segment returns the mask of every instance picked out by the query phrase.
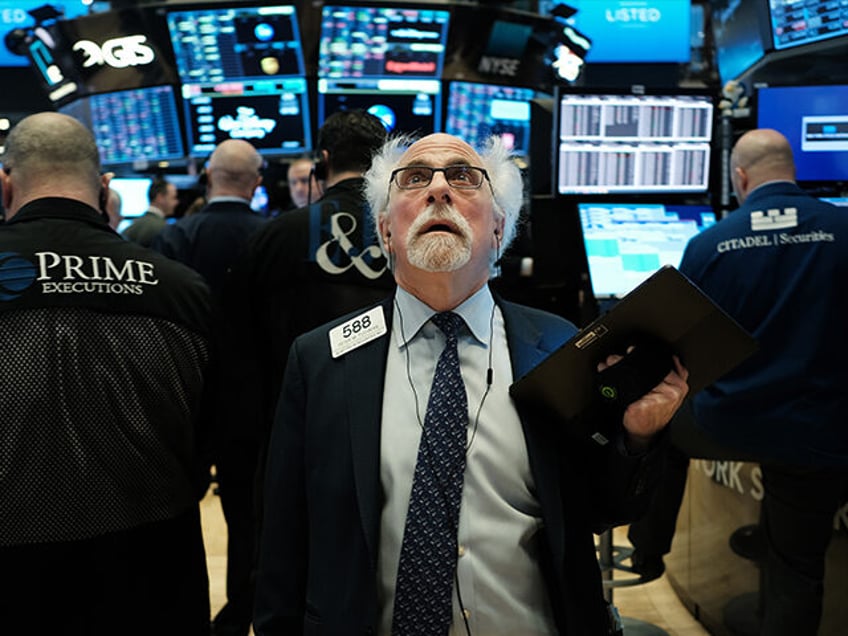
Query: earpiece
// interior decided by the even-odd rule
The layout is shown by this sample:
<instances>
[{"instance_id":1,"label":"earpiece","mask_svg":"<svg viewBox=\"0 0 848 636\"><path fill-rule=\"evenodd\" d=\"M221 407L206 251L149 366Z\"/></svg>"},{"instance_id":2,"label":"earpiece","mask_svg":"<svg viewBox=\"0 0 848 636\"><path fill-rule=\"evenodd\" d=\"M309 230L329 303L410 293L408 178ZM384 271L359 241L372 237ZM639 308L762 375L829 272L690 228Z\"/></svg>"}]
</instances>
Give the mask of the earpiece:
<instances>
[{"instance_id":1,"label":"earpiece","mask_svg":"<svg viewBox=\"0 0 848 636\"><path fill-rule=\"evenodd\" d=\"M322 181L327 179L327 162L323 158L319 158L314 164L312 172L316 180Z\"/></svg>"}]
</instances>

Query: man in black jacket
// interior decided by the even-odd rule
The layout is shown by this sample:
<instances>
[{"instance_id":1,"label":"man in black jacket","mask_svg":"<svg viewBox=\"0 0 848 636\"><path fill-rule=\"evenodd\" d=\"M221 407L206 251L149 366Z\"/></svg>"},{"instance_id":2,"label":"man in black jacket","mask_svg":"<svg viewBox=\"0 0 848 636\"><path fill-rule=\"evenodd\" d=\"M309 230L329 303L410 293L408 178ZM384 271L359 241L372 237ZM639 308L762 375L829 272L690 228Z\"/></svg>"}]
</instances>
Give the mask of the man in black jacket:
<instances>
[{"instance_id":1,"label":"man in black jacket","mask_svg":"<svg viewBox=\"0 0 848 636\"><path fill-rule=\"evenodd\" d=\"M369 210L362 191L364 172L369 168L372 154L385 142L386 131L380 120L362 111L344 111L329 116L319 132L317 147L320 157L315 169L316 176L324 185L324 196L314 204L285 214L272 221L252 237L243 256L234 266L225 287L223 320L231 337L224 344L219 415L221 434L217 465L222 501L241 509L240 525L256 519L251 537L255 542L260 513L255 479L263 475L264 455L290 344L298 335L333 318L383 298L394 284L369 220ZM241 608L247 612L236 630L228 630L216 621L216 634L246 635L252 609L252 592L249 605L244 597ZM241 557L253 556L253 543L240 549ZM235 567L231 551L229 567Z\"/></svg>"},{"instance_id":2,"label":"man in black jacket","mask_svg":"<svg viewBox=\"0 0 848 636\"><path fill-rule=\"evenodd\" d=\"M7 221L0 231L0 477L0 634L206 634L209 629L208 583L197 499L207 483L198 479L195 427L208 358L209 290L198 274L147 249L124 240L109 227L105 213L109 177L100 175L98 151L91 133L76 120L58 113L40 113L23 119L8 136L0 179Z\"/></svg>"},{"instance_id":3,"label":"man in black jacket","mask_svg":"<svg viewBox=\"0 0 848 636\"><path fill-rule=\"evenodd\" d=\"M230 139L219 144L213 152L205 169L207 193L207 203L198 213L182 218L175 224L167 227L153 240L152 248L191 267L205 277L216 299L220 293L227 270L241 253L249 237L263 226L266 219L253 211L250 204L254 191L261 184L263 159L251 144L243 140Z\"/></svg>"}]
</instances>

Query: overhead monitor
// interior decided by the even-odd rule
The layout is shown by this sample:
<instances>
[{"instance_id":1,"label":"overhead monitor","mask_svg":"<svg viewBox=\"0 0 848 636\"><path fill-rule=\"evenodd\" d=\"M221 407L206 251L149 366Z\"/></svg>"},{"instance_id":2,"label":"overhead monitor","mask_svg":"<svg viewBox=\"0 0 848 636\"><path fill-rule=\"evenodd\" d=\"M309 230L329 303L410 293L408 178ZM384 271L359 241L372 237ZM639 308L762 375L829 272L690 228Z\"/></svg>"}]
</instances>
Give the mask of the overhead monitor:
<instances>
[{"instance_id":1,"label":"overhead monitor","mask_svg":"<svg viewBox=\"0 0 848 636\"><path fill-rule=\"evenodd\" d=\"M796 168L796 176L799 181L814 182L848 182L848 105L848 85L820 85L816 86L798 86L764 87L757 89L757 127L774 129L784 134L792 147Z\"/></svg>"},{"instance_id":2,"label":"overhead monitor","mask_svg":"<svg viewBox=\"0 0 848 636\"><path fill-rule=\"evenodd\" d=\"M715 47L716 62L722 85L730 80L737 79L763 58L766 52L770 50L767 18L765 14L765 2L750 0L745 1L735 0L715 0L711 5L711 18Z\"/></svg>"},{"instance_id":3,"label":"overhead monitor","mask_svg":"<svg viewBox=\"0 0 848 636\"><path fill-rule=\"evenodd\" d=\"M15 29L28 29L36 25L36 20L29 12L44 6L47 2L43 0L0 0L0 67L25 67L30 65L26 56L14 54L4 43L7 34ZM49 3L63 14L61 19L71 19L88 13L90 4L81 0L57 0Z\"/></svg>"},{"instance_id":4,"label":"overhead monitor","mask_svg":"<svg viewBox=\"0 0 848 636\"><path fill-rule=\"evenodd\" d=\"M127 164L148 164L179 160L185 157L184 148L173 87L168 85L96 94L81 98L60 108L61 112L76 118L92 131L104 166L113 166Z\"/></svg>"},{"instance_id":5,"label":"overhead monitor","mask_svg":"<svg viewBox=\"0 0 848 636\"><path fill-rule=\"evenodd\" d=\"M324 5L322 12L318 66L318 77L323 78L397 78L402 77L439 78L442 73L451 12L441 9L399 5L351 6Z\"/></svg>"},{"instance_id":6,"label":"overhead monitor","mask_svg":"<svg viewBox=\"0 0 848 636\"><path fill-rule=\"evenodd\" d=\"M446 133L458 136L474 147L479 147L489 136L499 136L507 148L518 155L528 156L530 152L531 113L531 102L537 94L533 89L511 86L454 81L450 83L446 110L445 127Z\"/></svg>"},{"instance_id":7,"label":"overhead monitor","mask_svg":"<svg viewBox=\"0 0 848 636\"><path fill-rule=\"evenodd\" d=\"M360 109L368 112L380 119L389 133L405 133L423 135L441 131L441 82L435 79L376 79L338 80L318 79L318 125L320 126L327 117L337 111Z\"/></svg>"},{"instance_id":8,"label":"overhead monitor","mask_svg":"<svg viewBox=\"0 0 848 636\"><path fill-rule=\"evenodd\" d=\"M662 95L566 92L560 92L557 119L557 191L561 194L650 193L656 192L679 193L705 192L709 186L711 146L713 131L713 103L711 97L703 94L666 94Z\"/></svg>"},{"instance_id":9,"label":"overhead monitor","mask_svg":"<svg viewBox=\"0 0 848 636\"><path fill-rule=\"evenodd\" d=\"M684 63L689 61L691 56L690 38L691 0L652 0L648 2L628 0L567 0L566 4L577 11L568 21L593 42L585 58L588 64L599 63Z\"/></svg>"},{"instance_id":10,"label":"overhead monitor","mask_svg":"<svg viewBox=\"0 0 848 636\"><path fill-rule=\"evenodd\" d=\"M227 7L214 6L168 11L167 20L185 107L189 155L205 157L222 141L233 138L246 140L254 145L260 153L270 155L300 154L311 149L311 135L307 84L296 8L292 5L264 6L235 5Z\"/></svg>"},{"instance_id":11,"label":"overhead monitor","mask_svg":"<svg viewBox=\"0 0 848 636\"><path fill-rule=\"evenodd\" d=\"M185 107L189 154L198 157L208 156L219 143L228 139L242 139L251 143L261 154L270 155L302 154L311 148L311 137L309 125L307 83L303 77L255 82L233 82L217 85L183 85L183 100Z\"/></svg>"},{"instance_id":12,"label":"overhead monitor","mask_svg":"<svg viewBox=\"0 0 848 636\"><path fill-rule=\"evenodd\" d=\"M712 206L662 203L639 203L579 202L578 208L591 285L596 298L621 298L665 264L678 267L688 241L698 233L716 223L716 215Z\"/></svg>"},{"instance_id":13,"label":"overhead monitor","mask_svg":"<svg viewBox=\"0 0 848 636\"><path fill-rule=\"evenodd\" d=\"M794 47L848 34L848 5L841 1L803 2L796 0L770 0L768 4L774 48L778 50Z\"/></svg>"}]
</instances>

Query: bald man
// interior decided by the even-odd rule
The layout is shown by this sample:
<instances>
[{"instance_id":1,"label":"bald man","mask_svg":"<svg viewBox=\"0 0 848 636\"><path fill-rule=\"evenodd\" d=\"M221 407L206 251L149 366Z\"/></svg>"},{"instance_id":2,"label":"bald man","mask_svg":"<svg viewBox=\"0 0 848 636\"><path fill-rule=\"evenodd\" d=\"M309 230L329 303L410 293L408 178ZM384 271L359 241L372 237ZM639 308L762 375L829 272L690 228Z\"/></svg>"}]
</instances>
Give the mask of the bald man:
<instances>
[{"instance_id":1,"label":"bald man","mask_svg":"<svg viewBox=\"0 0 848 636\"><path fill-rule=\"evenodd\" d=\"M73 118L53 112L31 115L17 124L6 140L0 184L7 221L0 232L0 418L0 632L7 634L209 634L208 583L197 499L209 481L198 480L196 423L209 354L210 300L207 286L195 272L115 234L100 209L111 176L101 176L98 151L92 134Z\"/></svg>"},{"instance_id":2,"label":"bald man","mask_svg":"<svg viewBox=\"0 0 848 636\"><path fill-rule=\"evenodd\" d=\"M214 296L219 295L226 271L243 249L249 237L265 223L266 219L253 211L250 204L254 191L262 182L263 159L251 144L243 140L230 139L220 143L212 154L206 167L207 183L207 203L199 212L183 218L173 225L166 227L153 242L154 249L195 269L208 281Z\"/></svg>"},{"instance_id":3,"label":"bald man","mask_svg":"<svg viewBox=\"0 0 848 636\"><path fill-rule=\"evenodd\" d=\"M738 458L761 462L764 490L761 523L765 545L762 633L771 636L816 634L821 619L824 557L832 532L832 519L848 483L848 438L844 420L848 409L848 338L843 337L848 319L848 299L843 285L848 278L848 216L845 211L808 195L795 182L795 168L790 144L782 133L769 129L755 129L740 136L729 158L732 184L740 207L689 242L679 268L759 340L759 351L748 361L693 398L695 424L709 439L738 454ZM630 529L630 538L637 550L668 551L674 519L663 532L650 525L653 511Z\"/></svg>"},{"instance_id":4,"label":"bald man","mask_svg":"<svg viewBox=\"0 0 848 636\"><path fill-rule=\"evenodd\" d=\"M249 238L265 224L266 220L251 209L250 202L256 188L262 181L263 160L251 144L242 140L227 140L218 145L207 163L207 203L199 212L182 218L174 225L168 227L154 240L153 248L196 269L209 282L216 304L220 297L226 272L245 248ZM216 466L222 506L228 529L227 602L213 622L214 633L222 635L248 634L253 600L251 575L253 559L255 528L251 503L241 494L245 488L252 487L252 476L243 476L251 484L243 485L228 467L234 463L241 463L240 455L244 452L237 442L218 447L211 459ZM221 345L218 351L225 367L231 358ZM237 336L228 342L237 348L239 340ZM216 409L216 416L225 417L222 410Z\"/></svg>"}]
</instances>

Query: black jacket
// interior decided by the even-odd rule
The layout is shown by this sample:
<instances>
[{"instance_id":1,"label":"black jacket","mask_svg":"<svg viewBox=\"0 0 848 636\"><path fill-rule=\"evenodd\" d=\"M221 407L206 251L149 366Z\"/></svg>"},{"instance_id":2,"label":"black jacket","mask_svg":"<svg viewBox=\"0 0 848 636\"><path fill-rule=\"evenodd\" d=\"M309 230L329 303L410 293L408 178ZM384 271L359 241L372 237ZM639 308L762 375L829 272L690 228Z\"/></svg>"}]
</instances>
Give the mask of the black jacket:
<instances>
[{"instance_id":1,"label":"black jacket","mask_svg":"<svg viewBox=\"0 0 848 636\"><path fill-rule=\"evenodd\" d=\"M230 434L265 439L268 434L281 383L289 348L295 337L330 320L380 300L393 288L394 282L378 244L367 204L362 193L363 178L344 180L327 190L321 200L307 207L283 214L252 237L242 259L233 267L224 294L225 321L232 337L227 366L232 377L225 385L227 391L236 393L226 402L240 405L227 419L237 427Z\"/></svg>"}]
</instances>

